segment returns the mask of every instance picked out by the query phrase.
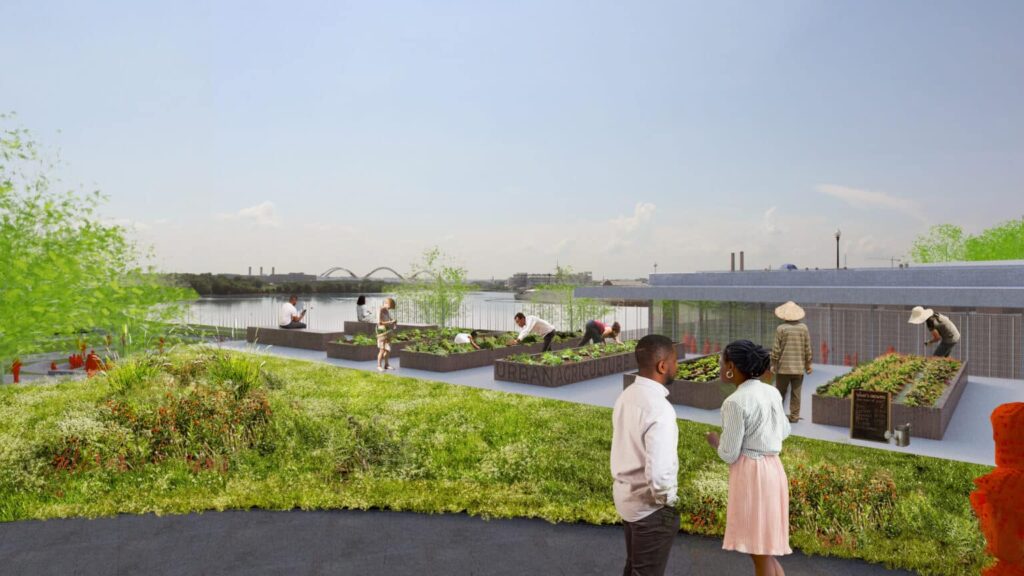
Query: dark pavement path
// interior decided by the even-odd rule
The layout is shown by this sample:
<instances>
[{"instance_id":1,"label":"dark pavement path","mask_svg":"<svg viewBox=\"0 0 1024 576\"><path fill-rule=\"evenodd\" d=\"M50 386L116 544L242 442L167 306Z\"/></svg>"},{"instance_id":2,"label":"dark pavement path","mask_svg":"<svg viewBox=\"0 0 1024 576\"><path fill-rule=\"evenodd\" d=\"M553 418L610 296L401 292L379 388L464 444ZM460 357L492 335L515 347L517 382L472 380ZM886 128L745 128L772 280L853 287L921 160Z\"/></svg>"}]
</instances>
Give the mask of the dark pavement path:
<instances>
[{"instance_id":1,"label":"dark pavement path","mask_svg":"<svg viewBox=\"0 0 1024 576\"><path fill-rule=\"evenodd\" d=\"M28 521L0 524L0 574L9 575L249 575L360 574L415 575L621 575L624 551L622 527L548 523L539 519L485 520L464 515L436 515L375 511L230 511L176 516L123 516L111 518ZM754 573L747 555L721 551L721 540L681 534L677 537L669 562L669 575L742 575ZM804 556L798 552L781 560L787 575L866 576L884 574L911 574L857 561Z\"/></svg>"}]
</instances>

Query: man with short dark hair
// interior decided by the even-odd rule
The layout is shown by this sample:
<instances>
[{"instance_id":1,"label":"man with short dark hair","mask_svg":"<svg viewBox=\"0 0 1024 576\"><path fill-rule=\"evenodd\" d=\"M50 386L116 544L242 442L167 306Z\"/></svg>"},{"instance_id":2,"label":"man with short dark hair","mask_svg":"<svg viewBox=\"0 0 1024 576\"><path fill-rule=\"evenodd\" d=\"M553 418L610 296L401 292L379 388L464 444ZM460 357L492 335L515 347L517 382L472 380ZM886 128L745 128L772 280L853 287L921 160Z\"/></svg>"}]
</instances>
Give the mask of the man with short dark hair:
<instances>
[{"instance_id":1,"label":"man with short dark hair","mask_svg":"<svg viewBox=\"0 0 1024 576\"><path fill-rule=\"evenodd\" d=\"M544 344L541 352L548 352L551 348L552 343L556 332L553 325L535 316L527 316L520 312L515 315L514 319L517 326L522 329L516 338L514 344L521 343L530 333L543 337Z\"/></svg>"},{"instance_id":2,"label":"man with short dark hair","mask_svg":"<svg viewBox=\"0 0 1024 576\"><path fill-rule=\"evenodd\" d=\"M624 522L627 557L623 576L664 575L673 542L680 526L680 517L676 509L678 480L678 430L675 411L667 399L668 388L677 370L677 353L670 339L659 335L647 335L638 342L635 353L639 369L636 381L620 394L613 408L613 435L610 459L615 507Z\"/></svg>"},{"instance_id":3,"label":"man with short dark hair","mask_svg":"<svg viewBox=\"0 0 1024 576\"><path fill-rule=\"evenodd\" d=\"M297 299L297 295L291 294L287 303L283 303L279 316L279 327L285 329L305 329L307 325L301 321L306 314L307 310L303 310L300 314L296 307Z\"/></svg>"}]
</instances>

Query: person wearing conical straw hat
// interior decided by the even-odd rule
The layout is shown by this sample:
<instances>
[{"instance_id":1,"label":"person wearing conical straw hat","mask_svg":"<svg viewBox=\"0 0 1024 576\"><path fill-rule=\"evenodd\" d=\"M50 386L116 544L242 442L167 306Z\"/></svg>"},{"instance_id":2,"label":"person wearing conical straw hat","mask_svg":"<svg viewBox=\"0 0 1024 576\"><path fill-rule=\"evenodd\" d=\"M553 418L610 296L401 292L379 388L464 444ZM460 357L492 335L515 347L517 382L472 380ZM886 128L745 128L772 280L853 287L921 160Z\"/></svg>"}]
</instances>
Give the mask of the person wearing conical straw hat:
<instances>
[{"instance_id":1,"label":"person wearing conical straw hat","mask_svg":"<svg viewBox=\"0 0 1024 576\"><path fill-rule=\"evenodd\" d=\"M777 327L774 343L771 352L771 369L775 376L775 382L784 402L788 389L790 394L790 407L789 420L794 423L799 420L802 386L804 375L812 373L812 351L808 327L800 321L805 317L805 311L793 301L789 301L775 309L775 315L785 322Z\"/></svg>"},{"instance_id":2,"label":"person wearing conical straw hat","mask_svg":"<svg viewBox=\"0 0 1024 576\"><path fill-rule=\"evenodd\" d=\"M933 355L939 357L949 357L954 346L960 341L960 332L950 319L946 316L920 306L916 306L912 310L911 316L907 323L918 325L924 323L931 336L929 340L923 341L926 348L932 344L939 343Z\"/></svg>"}]
</instances>

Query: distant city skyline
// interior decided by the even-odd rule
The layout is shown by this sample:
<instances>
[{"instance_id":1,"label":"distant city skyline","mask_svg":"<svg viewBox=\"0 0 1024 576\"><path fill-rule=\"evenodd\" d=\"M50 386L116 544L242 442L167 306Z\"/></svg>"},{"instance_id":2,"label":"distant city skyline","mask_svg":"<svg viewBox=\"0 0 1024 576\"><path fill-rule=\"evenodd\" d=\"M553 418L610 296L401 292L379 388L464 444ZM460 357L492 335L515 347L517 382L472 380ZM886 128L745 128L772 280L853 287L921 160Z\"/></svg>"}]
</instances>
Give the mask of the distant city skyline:
<instances>
[{"instance_id":1,"label":"distant city skyline","mask_svg":"<svg viewBox=\"0 0 1024 576\"><path fill-rule=\"evenodd\" d=\"M338 265L361 271L384 265L403 271L427 248L437 245L478 279L553 270L558 263L593 272L595 279L644 277L653 272L728 269L730 252L745 251L747 268L835 267L835 229L840 229L847 266L888 266L933 224L954 223L973 233L1024 213L1024 38L1024 2L668 2L372 2L185 2L157 4L9 0L0 5L0 49L6 56L0 82L0 111L17 113L7 124L28 128L43 145L60 152L59 187L103 190L110 198L101 212L155 250L158 269L175 272L245 272L249 264L314 274Z\"/></svg>"}]
</instances>

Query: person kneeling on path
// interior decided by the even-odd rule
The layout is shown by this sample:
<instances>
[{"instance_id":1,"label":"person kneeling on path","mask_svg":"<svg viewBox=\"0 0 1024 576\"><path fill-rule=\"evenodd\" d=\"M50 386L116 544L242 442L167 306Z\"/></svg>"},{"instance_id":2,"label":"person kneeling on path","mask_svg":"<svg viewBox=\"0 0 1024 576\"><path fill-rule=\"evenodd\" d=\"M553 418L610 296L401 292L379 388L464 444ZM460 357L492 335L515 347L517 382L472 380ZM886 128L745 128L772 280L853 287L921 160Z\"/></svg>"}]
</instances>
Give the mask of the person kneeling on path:
<instances>
[{"instance_id":1,"label":"person kneeling on path","mask_svg":"<svg viewBox=\"0 0 1024 576\"><path fill-rule=\"evenodd\" d=\"M778 390L758 379L770 368L771 360L770 352L748 340L738 340L729 344L722 353L720 361L722 382L736 386L735 391L725 399L721 408L722 422L721 436L714 432L708 432L706 438L722 460L729 465L728 495L725 532L722 549L750 554L757 575L782 576L784 572L776 557L792 553L789 543L789 487L786 474L778 455L791 430Z\"/></svg>"},{"instance_id":2,"label":"person kneeling on path","mask_svg":"<svg viewBox=\"0 0 1024 576\"><path fill-rule=\"evenodd\" d=\"M960 340L959 330L947 316L937 313L932 310L918 306L912 309L912 313L908 323L918 325L924 322L931 335L931 339L924 342L925 348L938 342L939 344L934 353L935 357L949 357L953 348Z\"/></svg>"},{"instance_id":3,"label":"person kneeling on path","mask_svg":"<svg viewBox=\"0 0 1024 576\"><path fill-rule=\"evenodd\" d=\"M785 402L787 389L791 390L789 420L792 423L798 422L800 413L803 375L812 373L812 350L809 333L806 325L800 321L806 316L804 310L794 302L790 301L774 309L776 316L785 322L777 327L774 343L771 353L771 370L775 375L775 384Z\"/></svg>"},{"instance_id":4,"label":"person kneeling on path","mask_svg":"<svg viewBox=\"0 0 1024 576\"><path fill-rule=\"evenodd\" d=\"M591 342L594 344L601 344L607 339L612 339L617 343L621 343L620 335L621 327L619 323L615 322L610 326L598 320L592 320L587 322L583 338L580 342L579 346L583 346Z\"/></svg>"},{"instance_id":5,"label":"person kneeling on path","mask_svg":"<svg viewBox=\"0 0 1024 576\"><path fill-rule=\"evenodd\" d=\"M282 305L279 317L279 327L285 329L305 329L307 326L302 320L308 311L304 309L300 314L296 307L297 300L297 295L291 294L288 301Z\"/></svg>"},{"instance_id":6,"label":"person kneeling on path","mask_svg":"<svg viewBox=\"0 0 1024 576\"><path fill-rule=\"evenodd\" d=\"M460 333L455 336L454 341L455 344L468 344L472 346L475 350L480 350L480 346L475 341L478 334L478 330L474 330L468 334L464 333Z\"/></svg>"},{"instance_id":7,"label":"person kneeling on path","mask_svg":"<svg viewBox=\"0 0 1024 576\"><path fill-rule=\"evenodd\" d=\"M668 388L677 370L677 353L670 339L660 335L647 335L637 343L635 354L639 370L636 380L619 395L613 409L613 434L610 458L614 504L623 521L626 541L626 562L623 575L661 575L665 573L669 555L680 526L680 516L676 509L678 481L678 430L675 410L667 400Z\"/></svg>"},{"instance_id":8,"label":"person kneeling on path","mask_svg":"<svg viewBox=\"0 0 1024 576\"><path fill-rule=\"evenodd\" d=\"M543 344L542 352L548 352L551 348L552 342L556 333L553 325L533 315L527 316L520 312L515 315L515 323L522 329L512 344L521 343L528 335L533 334L543 337L544 346Z\"/></svg>"}]
</instances>

